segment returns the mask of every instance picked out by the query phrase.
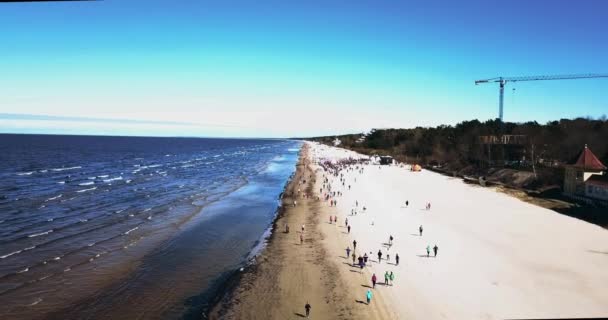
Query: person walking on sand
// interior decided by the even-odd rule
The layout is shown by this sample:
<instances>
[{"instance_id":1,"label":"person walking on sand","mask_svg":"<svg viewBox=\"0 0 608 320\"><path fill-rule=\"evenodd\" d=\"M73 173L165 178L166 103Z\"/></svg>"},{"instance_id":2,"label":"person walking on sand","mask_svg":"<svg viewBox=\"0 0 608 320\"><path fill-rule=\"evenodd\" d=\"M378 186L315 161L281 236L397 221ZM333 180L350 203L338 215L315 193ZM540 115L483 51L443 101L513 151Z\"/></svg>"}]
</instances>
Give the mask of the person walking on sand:
<instances>
[{"instance_id":1,"label":"person walking on sand","mask_svg":"<svg viewBox=\"0 0 608 320\"><path fill-rule=\"evenodd\" d=\"M305 307L306 318L310 318L309 317L311 306L307 300L307 304L306 302Z\"/></svg>"},{"instance_id":2,"label":"person walking on sand","mask_svg":"<svg viewBox=\"0 0 608 320\"><path fill-rule=\"evenodd\" d=\"M345 221L345 226L348 226L348 218L346 218Z\"/></svg>"},{"instance_id":3,"label":"person walking on sand","mask_svg":"<svg viewBox=\"0 0 608 320\"><path fill-rule=\"evenodd\" d=\"M384 276L385 280L385 285L389 285L389 275L388 271L386 271Z\"/></svg>"},{"instance_id":4,"label":"person walking on sand","mask_svg":"<svg viewBox=\"0 0 608 320\"><path fill-rule=\"evenodd\" d=\"M301 231L302 233L305 231L305 227L304 223L301 227Z\"/></svg>"},{"instance_id":5,"label":"person walking on sand","mask_svg":"<svg viewBox=\"0 0 608 320\"><path fill-rule=\"evenodd\" d=\"M395 277L393 271L391 271L389 275L389 277L391 285L392 287L394 280Z\"/></svg>"},{"instance_id":6,"label":"person walking on sand","mask_svg":"<svg viewBox=\"0 0 608 320\"><path fill-rule=\"evenodd\" d=\"M427 245L426 249L427 253L427 257L430 257L430 245Z\"/></svg>"},{"instance_id":7,"label":"person walking on sand","mask_svg":"<svg viewBox=\"0 0 608 320\"><path fill-rule=\"evenodd\" d=\"M368 289L366 295L367 304L369 305L371 302L371 298L372 300L373 295L370 289Z\"/></svg>"},{"instance_id":8,"label":"person walking on sand","mask_svg":"<svg viewBox=\"0 0 608 320\"><path fill-rule=\"evenodd\" d=\"M397 253L395 257L396 265L399 265L399 256Z\"/></svg>"},{"instance_id":9,"label":"person walking on sand","mask_svg":"<svg viewBox=\"0 0 608 320\"><path fill-rule=\"evenodd\" d=\"M419 231L420 236L422 236L423 232L423 226L421 225L420 224Z\"/></svg>"},{"instance_id":10,"label":"person walking on sand","mask_svg":"<svg viewBox=\"0 0 608 320\"><path fill-rule=\"evenodd\" d=\"M371 281L372 279L372 287L375 289L377 278L375 274L375 272L372 276Z\"/></svg>"},{"instance_id":11,"label":"person walking on sand","mask_svg":"<svg viewBox=\"0 0 608 320\"><path fill-rule=\"evenodd\" d=\"M350 256L350 252L351 250L347 245L346 252L346 257L348 258Z\"/></svg>"},{"instance_id":12,"label":"person walking on sand","mask_svg":"<svg viewBox=\"0 0 608 320\"><path fill-rule=\"evenodd\" d=\"M302 246L303 242L303 234L300 234L300 243Z\"/></svg>"},{"instance_id":13,"label":"person walking on sand","mask_svg":"<svg viewBox=\"0 0 608 320\"><path fill-rule=\"evenodd\" d=\"M378 256L378 263L382 263L381 262L382 253L380 249L377 254Z\"/></svg>"},{"instance_id":14,"label":"person walking on sand","mask_svg":"<svg viewBox=\"0 0 608 320\"><path fill-rule=\"evenodd\" d=\"M366 252L363 257L364 259L364 263L367 264L368 258L368 256Z\"/></svg>"},{"instance_id":15,"label":"person walking on sand","mask_svg":"<svg viewBox=\"0 0 608 320\"><path fill-rule=\"evenodd\" d=\"M434 253L434 257L438 256L437 255L438 250L438 246L436 244L433 248Z\"/></svg>"},{"instance_id":16,"label":"person walking on sand","mask_svg":"<svg viewBox=\"0 0 608 320\"><path fill-rule=\"evenodd\" d=\"M355 263L356 255L353 251L352 256L352 262L353 260L352 264L354 267Z\"/></svg>"},{"instance_id":17,"label":"person walking on sand","mask_svg":"<svg viewBox=\"0 0 608 320\"><path fill-rule=\"evenodd\" d=\"M389 238L389 245L392 245L393 239L394 239L392 235L390 235Z\"/></svg>"},{"instance_id":18,"label":"person walking on sand","mask_svg":"<svg viewBox=\"0 0 608 320\"><path fill-rule=\"evenodd\" d=\"M407 209L408 205L409 207L409 202L407 199L405 203Z\"/></svg>"},{"instance_id":19,"label":"person walking on sand","mask_svg":"<svg viewBox=\"0 0 608 320\"><path fill-rule=\"evenodd\" d=\"M356 240L353 240L353 250L356 250L356 246L357 244Z\"/></svg>"},{"instance_id":20,"label":"person walking on sand","mask_svg":"<svg viewBox=\"0 0 608 320\"><path fill-rule=\"evenodd\" d=\"M349 234L351 229L351 228L350 224L347 228L348 232Z\"/></svg>"}]
</instances>

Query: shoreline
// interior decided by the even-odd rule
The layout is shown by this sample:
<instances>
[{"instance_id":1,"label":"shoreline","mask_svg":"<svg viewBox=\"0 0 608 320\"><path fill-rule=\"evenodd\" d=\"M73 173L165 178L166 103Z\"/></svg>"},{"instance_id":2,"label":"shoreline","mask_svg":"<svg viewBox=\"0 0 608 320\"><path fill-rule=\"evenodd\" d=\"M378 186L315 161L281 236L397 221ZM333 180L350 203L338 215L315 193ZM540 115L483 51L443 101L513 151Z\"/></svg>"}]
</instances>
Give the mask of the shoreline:
<instances>
[{"instance_id":1,"label":"shoreline","mask_svg":"<svg viewBox=\"0 0 608 320\"><path fill-rule=\"evenodd\" d=\"M304 194L314 195L313 190L316 186L316 174L311 161L309 144L305 143L302 147L300 157L293 178L289 183L282 198L282 209L273 223L273 231L264 249L253 263L233 277L230 284L207 315L207 319L283 319L304 316L304 303L310 302L316 319L351 319L353 315L350 308L333 308L330 306L339 304L349 295L344 290L343 278L334 276L339 272L338 267L328 256L328 252L322 242L325 238L320 217L325 209L320 207L321 201L312 196L307 198ZM287 234L283 228L286 223L291 231ZM302 224L306 226L305 232L299 231ZM304 242L300 244L299 235L303 236ZM297 206L293 206L293 200L297 201Z\"/></svg>"}]
</instances>

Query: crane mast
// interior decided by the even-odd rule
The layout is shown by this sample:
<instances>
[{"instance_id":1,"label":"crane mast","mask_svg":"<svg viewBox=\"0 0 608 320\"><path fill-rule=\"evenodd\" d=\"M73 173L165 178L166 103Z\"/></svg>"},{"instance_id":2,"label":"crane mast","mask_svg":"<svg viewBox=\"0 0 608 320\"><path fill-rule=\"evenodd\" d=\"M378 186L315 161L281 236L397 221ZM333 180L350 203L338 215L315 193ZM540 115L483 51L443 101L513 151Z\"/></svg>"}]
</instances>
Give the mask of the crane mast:
<instances>
[{"instance_id":1,"label":"crane mast","mask_svg":"<svg viewBox=\"0 0 608 320\"><path fill-rule=\"evenodd\" d=\"M580 79L593 78L608 78L608 74L579 74L577 75L559 75L537 76L509 77L499 77L487 79L480 80L476 80L475 85L486 83L496 82L499 83L499 119L502 123L503 119L504 101L504 91L505 85L509 82L531 81L552 80Z\"/></svg>"}]
</instances>

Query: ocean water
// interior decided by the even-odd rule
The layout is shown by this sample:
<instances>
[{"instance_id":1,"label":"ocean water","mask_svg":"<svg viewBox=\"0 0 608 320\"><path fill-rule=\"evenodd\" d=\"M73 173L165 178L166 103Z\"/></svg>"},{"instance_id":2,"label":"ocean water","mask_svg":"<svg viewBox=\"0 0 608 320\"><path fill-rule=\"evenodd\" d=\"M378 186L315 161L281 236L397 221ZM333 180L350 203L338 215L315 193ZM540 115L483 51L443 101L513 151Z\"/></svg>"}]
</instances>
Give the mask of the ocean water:
<instances>
[{"instance_id":1,"label":"ocean water","mask_svg":"<svg viewBox=\"0 0 608 320\"><path fill-rule=\"evenodd\" d=\"M300 142L284 140L105 137L78 136L0 135L0 316L8 319L65 318L84 319L132 318L198 319L227 277L243 265L270 226L279 204L278 199L290 176L295 170Z\"/></svg>"}]
</instances>

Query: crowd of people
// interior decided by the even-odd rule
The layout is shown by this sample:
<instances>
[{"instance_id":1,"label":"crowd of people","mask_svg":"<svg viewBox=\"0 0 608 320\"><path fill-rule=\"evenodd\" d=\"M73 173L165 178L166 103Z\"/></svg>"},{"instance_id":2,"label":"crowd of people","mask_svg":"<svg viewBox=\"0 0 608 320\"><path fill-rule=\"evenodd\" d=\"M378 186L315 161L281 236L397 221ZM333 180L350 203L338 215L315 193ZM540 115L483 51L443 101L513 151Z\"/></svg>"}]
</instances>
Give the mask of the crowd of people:
<instances>
[{"instance_id":1,"label":"crowd of people","mask_svg":"<svg viewBox=\"0 0 608 320\"><path fill-rule=\"evenodd\" d=\"M316 199L320 199L330 207L334 207L338 206L338 198L342 197L344 193L351 190L358 179L352 173L360 175L364 174L369 165L369 161L364 159L345 158L341 160L325 160L317 161L319 176L322 176ZM400 257L398 253L394 254L394 263L390 263L390 251L396 239L392 234L387 236L388 240L376 253L378 265L382 265L383 257L387 269L384 273L384 286L393 286L395 279L395 270L390 270L390 265L398 266L400 261ZM352 250L349 245L345 248L346 259L351 259L352 263L351 266L360 269L360 273L367 267L369 262L374 262L369 257L366 249L361 255L362 249L357 250L358 242L353 238L352 245ZM358 214L366 213L367 209L359 200L355 200L350 211L351 218L355 219ZM378 283L376 273L372 272L371 281L372 285L365 293L366 300L368 305L370 304L373 296L372 290L376 290L376 286ZM348 217L344 217L344 224L347 236L351 236L351 230L353 226L349 223ZM428 244L426 248L428 258L432 249L435 257L437 257L438 247L436 244L432 248ZM329 223L338 226L338 216L333 214L329 216ZM310 305L307 301L305 308L307 318L309 315ZM421 224L418 229L420 238L422 237L424 229ZM431 203L427 202L425 206L426 211L431 211ZM405 208L409 208L410 200L405 200ZM370 226L374 225L373 218ZM304 233L304 226L301 232ZM371 250L368 254L372 255Z\"/></svg>"}]
</instances>

